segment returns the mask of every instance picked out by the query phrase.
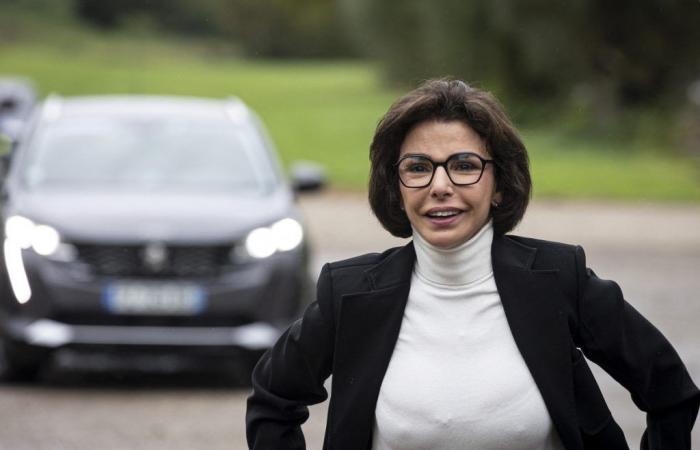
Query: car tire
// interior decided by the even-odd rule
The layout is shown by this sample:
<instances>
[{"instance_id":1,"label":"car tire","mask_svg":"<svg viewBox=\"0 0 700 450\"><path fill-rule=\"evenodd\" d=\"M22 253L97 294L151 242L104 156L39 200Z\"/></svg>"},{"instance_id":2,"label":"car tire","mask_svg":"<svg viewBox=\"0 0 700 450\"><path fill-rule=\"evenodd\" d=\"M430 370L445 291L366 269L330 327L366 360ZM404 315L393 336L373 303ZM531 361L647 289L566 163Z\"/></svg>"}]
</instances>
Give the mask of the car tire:
<instances>
[{"instance_id":1,"label":"car tire","mask_svg":"<svg viewBox=\"0 0 700 450\"><path fill-rule=\"evenodd\" d=\"M33 381L37 379L45 364L48 358L48 353L44 350L25 345L14 344L5 339L0 339L0 378L4 381L27 382Z\"/></svg>"}]
</instances>

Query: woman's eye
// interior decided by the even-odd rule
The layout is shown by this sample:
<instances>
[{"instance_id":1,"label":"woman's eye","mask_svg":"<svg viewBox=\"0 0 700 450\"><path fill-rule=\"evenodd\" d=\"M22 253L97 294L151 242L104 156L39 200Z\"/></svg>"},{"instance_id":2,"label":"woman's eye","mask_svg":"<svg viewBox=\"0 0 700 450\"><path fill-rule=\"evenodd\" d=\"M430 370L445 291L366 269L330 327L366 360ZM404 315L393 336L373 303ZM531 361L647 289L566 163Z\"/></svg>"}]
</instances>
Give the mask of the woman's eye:
<instances>
[{"instance_id":1,"label":"woman's eye","mask_svg":"<svg viewBox=\"0 0 700 450\"><path fill-rule=\"evenodd\" d=\"M430 168L427 164L421 163L416 163L409 165L408 170L411 172L419 173L424 172L430 172Z\"/></svg>"},{"instance_id":2,"label":"woman's eye","mask_svg":"<svg viewBox=\"0 0 700 450\"><path fill-rule=\"evenodd\" d=\"M453 170L460 171L471 171L476 169L475 165L469 162L457 162L459 163L455 163L452 167Z\"/></svg>"},{"instance_id":3,"label":"woman's eye","mask_svg":"<svg viewBox=\"0 0 700 450\"><path fill-rule=\"evenodd\" d=\"M480 161L476 160L472 158L467 158L465 159L459 159L455 161L450 161L450 170L454 172L473 172L481 169Z\"/></svg>"}]
</instances>

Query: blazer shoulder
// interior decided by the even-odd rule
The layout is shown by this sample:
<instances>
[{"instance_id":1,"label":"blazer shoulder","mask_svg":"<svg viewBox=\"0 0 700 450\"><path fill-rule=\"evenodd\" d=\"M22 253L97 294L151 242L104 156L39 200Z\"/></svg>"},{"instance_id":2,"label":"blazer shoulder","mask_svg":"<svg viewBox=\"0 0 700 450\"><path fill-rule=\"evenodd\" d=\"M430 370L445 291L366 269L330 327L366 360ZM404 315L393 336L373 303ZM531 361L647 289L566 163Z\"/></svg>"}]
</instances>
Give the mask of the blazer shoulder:
<instances>
[{"instance_id":1,"label":"blazer shoulder","mask_svg":"<svg viewBox=\"0 0 700 450\"><path fill-rule=\"evenodd\" d=\"M576 259L579 255L583 255L583 249L578 245L515 235L504 235L505 238L517 244L537 250L533 267L535 269L557 269L559 270L571 267L573 270L572 264L576 265Z\"/></svg>"},{"instance_id":2,"label":"blazer shoulder","mask_svg":"<svg viewBox=\"0 0 700 450\"><path fill-rule=\"evenodd\" d=\"M392 256L397 254L407 246L391 248L381 253L369 253L342 260L329 263L326 266L330 277L333 281L333 285L338 293L358 292L373 289L373 283L368 275L371 270L385 262L389 263Z\"/></svg>"},{"instance_id":3,"label":"blazer shoulder","mask_svg":"<svg viewBox=\"0 0 700 450\"><path fill-rule=\"evenodd\" d=\"M565 243L528 237L517 235L508 234L503 237L512 240L522 245L544 251L559 252L573 252L580 246L573 244Z\"/></svg>"},{"instance_id":4,"label":"blazer shoulder","mask_svg":"<svg viewBox=\"0 0 700 450\"><path fill-rule=\"evenodd\" d=\"M382 262L390 256L404 247L394 247L381 252L368 253L349 258L328 263L329 268L332 272L343 271L353 271L351 270L364 271Z\"/></svg>"}]
</instances>

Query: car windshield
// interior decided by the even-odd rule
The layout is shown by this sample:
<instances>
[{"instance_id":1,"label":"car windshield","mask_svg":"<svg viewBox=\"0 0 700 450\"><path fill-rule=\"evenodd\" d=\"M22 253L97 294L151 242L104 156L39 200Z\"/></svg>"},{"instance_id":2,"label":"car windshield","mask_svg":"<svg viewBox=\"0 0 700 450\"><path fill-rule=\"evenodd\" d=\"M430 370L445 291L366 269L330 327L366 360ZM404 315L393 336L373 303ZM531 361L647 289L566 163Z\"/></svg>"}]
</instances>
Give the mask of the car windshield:
<instances>
[{"instance_id":1,"label":"car windshield","mask_svg":"<svg viewBox=\"0 0 700 450\"><path fill-rule=\"evenodd\" d=\"M182 118L86 117L70 116L51 122L36 134L30 145L27 161L22 165L21 176L26 186L31 189L104 189L128 191L234 192L264 193L275 183L275 171L261 140L252 127L246 128L225 119Z\"/></svg>"}]
</instances>

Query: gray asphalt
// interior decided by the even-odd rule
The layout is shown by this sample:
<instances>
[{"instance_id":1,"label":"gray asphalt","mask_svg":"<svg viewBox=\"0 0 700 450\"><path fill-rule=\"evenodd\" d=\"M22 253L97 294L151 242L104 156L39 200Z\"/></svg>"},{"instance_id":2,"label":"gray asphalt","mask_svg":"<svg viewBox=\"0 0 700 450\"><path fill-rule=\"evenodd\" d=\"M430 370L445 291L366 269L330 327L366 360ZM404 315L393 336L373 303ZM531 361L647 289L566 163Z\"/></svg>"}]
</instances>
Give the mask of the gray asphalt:
<instances>
[{"instance_id":1,"label":"gray asphalt","mask_svg":"<svg viewBox=\"0 0 700 450\"><path fill-rule=\"evenodd\" d=\"M208 372L187 375L90 373L59 365L38 385L0 385L0 450L51 449L245 449L243 422L247 390L229 382L226 374ZM516 233L525 235L580 244L586 249L589 265L602 277L616 280L622 287L627 299L669 337L687 364L696 382L700 380L700 348L698 344L700 311L700 206L570 202L547 202L534 203ZM309 223L314 246L313 268L318 271L323 262L398 245L404 241L392 237L382 230L370 212L362 195L338 193L302 197L301 205ZM595 370L614 415L623 428L632 448L637 448L645 418L634 406L627 393L601 371ZM320 449L325 421L325 404L311 407L311 419L304 427L309 449ZM700 430L694 430L694 448L700 449Z\"/></svg>"}]
</instances>

